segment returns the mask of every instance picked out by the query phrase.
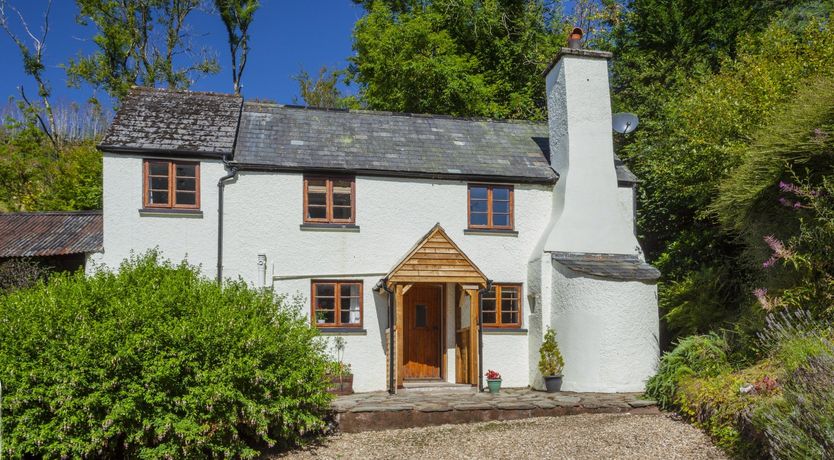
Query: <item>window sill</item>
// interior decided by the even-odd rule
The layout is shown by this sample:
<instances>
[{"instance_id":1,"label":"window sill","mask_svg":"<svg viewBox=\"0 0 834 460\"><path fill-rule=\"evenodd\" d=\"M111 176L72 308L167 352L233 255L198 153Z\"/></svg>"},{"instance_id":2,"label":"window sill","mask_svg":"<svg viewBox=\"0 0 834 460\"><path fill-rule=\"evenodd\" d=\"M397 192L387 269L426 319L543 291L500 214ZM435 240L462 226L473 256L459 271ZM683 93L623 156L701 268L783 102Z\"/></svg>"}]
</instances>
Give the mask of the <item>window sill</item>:
<instances>
[{"instance_id":1,"label":"window sill","mask_svg":"<svg viewBox=\"0 0 834 460\"><path fill-rule=\"evenodd\" d=\"M483 327L483 333L489 335L527 335L529 330L521 328L505 328Z\"/></svg>"},{"instance_id":2,"label":"window sill","mask_svg":"<svg viewBox=\"0 0 834 460\"><path fill-rule=\"evenodd\" d=\"M518 231L507 229L464 229L464 235L480 235L499 236L503 236L514 237L518 236Z\"/></svg>"},{"instance_id":3,"label":"window sill","mask_svg":"<svg viewBox=\"0 0 834 460\"><path fill-rule=\"evenodd\" d=\"M305 223L300 225L300 230L305 231L329 231L352 232L360 232L360 227L354 224L314 223Z\"/></svg>"},{"instance_id":4,"label":"window sill","mask_svg":"<svg viewBox=\"0 0 834 460\"><path fill-rule=\"evenodd\" d=\"M151 217L155 216L162 217L175 217L198 218L203 218L203 211L199 209L183 209L153 208L142 208L138 210L140 216L146 216Z\"/></svg>"},{"instance_id":5,"label":"window sill","mask_svg":"<svg viewBox=\"0 0 834 460\"><path fill-rule=\"evenodd\" d=\"M332 327L334 328L318 328L321 335L326 336L363 336L367 335L367 330L360 328L354 328L350 327L342 328Z\"/></svg>"}]
</instances>

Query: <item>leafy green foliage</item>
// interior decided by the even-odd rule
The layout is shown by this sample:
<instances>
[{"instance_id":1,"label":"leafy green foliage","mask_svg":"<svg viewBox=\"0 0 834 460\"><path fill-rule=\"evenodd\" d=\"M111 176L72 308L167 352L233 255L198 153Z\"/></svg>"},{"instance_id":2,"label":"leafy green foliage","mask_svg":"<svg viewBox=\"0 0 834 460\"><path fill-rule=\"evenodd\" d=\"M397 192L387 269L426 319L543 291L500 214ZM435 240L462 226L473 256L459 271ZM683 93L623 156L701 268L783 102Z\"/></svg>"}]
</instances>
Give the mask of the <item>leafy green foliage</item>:
<instances>
[{"instance_id":1,"label":"leafy green foliage","mask_svg":"<svg viewBox=\"0 0 834 460\"><path fill-rule=\"evenodd\" d=\"M93 54L72 59L65 66L70 86L78 86L82 81L103 89L118 101L125 96L132 85L153 86L162 81L170 88L188 88L197 75L218 73L219 69L216 59L204 50L193 50L186 21L188 15L201 5L201 0L135 0L127 2L119 0L76 0L79 10L76 21L83 26L92 26L97 29L92 41L98 49ZM180 67L174 57L184 53L196 55L196 61Z\"/></svg>"},{"instance_id":2,"label":"leafy green foliage","mask_svg":"<svg viewBox=\"0 0 834 460\"><path fill-rule=\"evenodd\" d=\"M544 2L537 0L513 1L436 0L428 2L371 2L368 14L357 22L354 31L354 48L356 55L351 58L350 77L361 85L360 99L368 108L383 110L503 118L543 119L545 115L544 82L541 73L560 47L565 43L564 26L561 15L553 12Z\"/></svg>"},{"instance_id":3,"label":"leafy green foliage","mask_svg":"<svg viewBox=\"0 0 834 460\"><path fill-rule=\"evenodd\" d=\"M200 276L195 267L161 262L155 252L123 262L117 274L103 271L88 277L81 273L54 276L48 283L0 297L0 376L4 384L3 436L5 456L148 458L254 457L261 446L290 446L325 426L322 417L329 404L324 377L327 361L323 343L297 306L273 297L272 292L253 290L241 281L220 285Z\"/></svg>"},{"instance_id":4,"label":"leafy green foliage","mask_svg":"<svg viewBox=\"0 0 834 460\"><path fill-rule=\"evenodd\" d=\"M741 164L744 152L758 130L767 128L770 115L776 117L783 112L782 104L790 102L802 83L831 72L829 62L834 54L834 36L830 22L809 20L799 33L775 20L761 32L739 36L734 42L735 58L722 57L719 71L714 74L706 64L702 73L695 64L684 81L670 85L676 88L653 108L637 105L652 114L619 151L642 181L639 191L639 228L644 249L664 275L662 293L671 295L661 300L667 313L672 312L673 333L704 332L709 323L733 321L743 314L753 288L749 283L758 269L747 257L743 241L736 239L721 226L712 205L720 193L719 184ZM704 318L698 316L699 304L703 305ZM641 91L652 92L652 88L641 86ZM665 91L666 81L658 91Z\"/></svg>"},{"instance_id":5,"label":"leafy green foliage","mask_svg":"<svg viewBox=\"0 0 834 460\"><path fill-rule=\"evenodd\" d=\"M681 379L675 395L675 406L697 426L705 430L720 447L737 458L759 459L765 455L765 448L756 427L751 425L747 417L756 407L778 397L778 382L772 377L778 373L778 369L771 361L763 361L753 366L733 372L727 370L716 375L708 376L690 375ZM742 388L748 390L743 393Z\"/></svg>"},{"instance_id":6,"label":"leafy green foliage","mask_svg":"<svg viewBox=\"0 0 834 460\"><path fill-rule=\"evenodd\" d=\"M339 88L338 84L344 75L344 71L340 70L329 70L324 65L319 71L318 76L314 79L311 75L302 69L294 78L299 83L299 92L304 103L310 107L347 109L348 108L359 108L358 101L352 96L344 96Z\"/></svg>"},{"instance_id":7,"label":"leafy green foliage","mask_svg":"<svg viewBox=\"0 0 834 460\"><path fill-rule=\"evenodd\" d=\"M557 343L556 338L556 333L552 328L548 327L539 351L540 353L539 370L543 376L553 376L560 375L564 366L564 360Z\"/></svg>"},{"instance_id":8,"label":"leafy green foliage","mask_svg":"<svg viewBox=\"0 0 834 460\"><path fill-rule=\"evenodd\" d=\"M57 151L41 130L30 120L23 122L14 122L5 134L0 135L0 208L9 211L76 210L102 209L102 155L96 148L94 139L66 143Z\"/></svg>"},{"instance_id":9,"label":"leafy green foliage","mask_svg":"<svg viewBox=\"0 0 834 460\"><path fill-rule=\"evenodd\" d=\"M705 377L715 376L730 369L727 357L728 346L725 340L716 334L690 336L682 339L672 351L664 354L660 361L657 374L646 383L646 394L657 401L661 408L669 409L674 407L676 393L680 384L684 378L694 375Z\"/></svg>"},{"instance_id":10,"label":"leafy green foliage","mask_svg":"<svg viewBox=\"0 0 834 460\"><path fill-rule=\"evenodd\" d=\"M234 93L239 95L242 87L241 81L248 57L250 37L248 31L254 18L254 14L260 6L259 0L215 0L215 5L227 30L232 66L232 76Z\"/></svg>"},{"instance_id":11,"label":"leafy green foliage","mask_svg":"<svg viewBox=\"0 0 834 460\"><path fill-rule=\"evenodd\" d=\"M820 339L814 343L815 351L808 354L802 365L786 375L782 382L782 398L764 405L756 411L753 417L754 422L765 434L770 453L773 458L788 459L826 458L834 449L834 400L831 396L831 389L834 384L834 344L830 340Z\"/></svg>"}]
</instances>

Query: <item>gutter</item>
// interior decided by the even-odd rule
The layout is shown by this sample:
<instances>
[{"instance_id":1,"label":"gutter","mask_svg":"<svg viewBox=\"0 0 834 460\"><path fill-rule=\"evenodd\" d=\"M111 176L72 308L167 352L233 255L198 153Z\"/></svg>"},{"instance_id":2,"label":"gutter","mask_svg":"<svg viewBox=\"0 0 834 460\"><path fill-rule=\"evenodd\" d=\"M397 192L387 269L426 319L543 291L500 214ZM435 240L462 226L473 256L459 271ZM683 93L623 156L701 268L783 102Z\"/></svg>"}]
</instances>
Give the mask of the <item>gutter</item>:
<instances>
[{"instance_id":1,"label":"gutter","mask_svg":"<svg viewBox=\"0 0 834 460\"><path fill-rule=\"evenodd\" d=\"M392 395L396 393L394 374L395 363L396 355L395 357L394 318L394 292L388 287L387 282L388 282L387 277L380 280L378 284L384 291L388 293L388 312L389 334L389 373L388 392Z\"/></svg>"},{"instance_id":2,"label":"gutter","mask_svg":"<svg viewBox=\"0 0 834 460\"><path fill-rule=\"evenodd\" d=\"M224 164L229 171L226 175L222 176L218 181L218 223L217 258L217 280L218 284L222 284L223 277L222 273L223 267L223 235L224 197L225 183L237 177L238 169L236 166L230 166L230 163L224 159Z\"/></svg>"},{"instance_id":3,"label":"gutter","mask_svg":"<svg viewBox=\"0 0 834 460\"><path fill-rule=\"evenodd\" d=\"M548 165L548 169L554 173L554 177L532 177L508 176L456 173L405 171L355 168L323 167L291 166L284 166L236 162L233 164L240 170L268 172L310 173L363 176L407 178L437 180L472 181L499 182L525 184L554 185L559 180L559 174Z\"/></svg>"},{"instance_id":4,"label":"gutter","mask_svg":"<svg viewBox=\"0 0 834 460\"><path fill-rule=\"evenodd\" d=\"M479 290L478 317L478 349L479 356L478 360L479 374L479 384L478 391L482 393L484 388L483 383L483 346L482 307L482 296L492 288L493 281L488 279L486 287Z\"/></svg>"}]
</instances>

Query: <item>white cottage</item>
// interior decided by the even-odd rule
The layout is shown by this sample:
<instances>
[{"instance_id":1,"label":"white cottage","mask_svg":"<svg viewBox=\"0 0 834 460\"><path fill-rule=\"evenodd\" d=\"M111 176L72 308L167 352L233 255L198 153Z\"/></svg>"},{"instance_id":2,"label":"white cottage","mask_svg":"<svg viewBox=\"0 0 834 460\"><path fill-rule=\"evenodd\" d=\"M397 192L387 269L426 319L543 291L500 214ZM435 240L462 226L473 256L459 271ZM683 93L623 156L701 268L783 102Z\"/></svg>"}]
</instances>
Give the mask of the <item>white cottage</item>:
<instances>
[{"instance_id":1,"label":"white cottage","mask_svg":"<svg viewBox=\"0 0 834 460\"><path fill-rule=\"evenodd\" d=\"M346 110L327 110L245 101L232 95L133 88L100 146L104 154L104 250L98 262L114 267L132 252L158 247L168 259L187 259L218 278L237 277L291 296L303 295L312 324L324 334L346 337L345 360L352 365L356 391L395 390L421 381L479 385L487 368L502 372L505 387L543 386L537 370L538 350L547 325L555 328L566 361L563 390L611 392L640 391L655 367L658 353L657 271L644 262L634 231L634 194L637 180L613 154L607 60L612 56L605 52L563 49L546 73L549 123L454 118L442 116Z\"/></svg>"}]
</instances>

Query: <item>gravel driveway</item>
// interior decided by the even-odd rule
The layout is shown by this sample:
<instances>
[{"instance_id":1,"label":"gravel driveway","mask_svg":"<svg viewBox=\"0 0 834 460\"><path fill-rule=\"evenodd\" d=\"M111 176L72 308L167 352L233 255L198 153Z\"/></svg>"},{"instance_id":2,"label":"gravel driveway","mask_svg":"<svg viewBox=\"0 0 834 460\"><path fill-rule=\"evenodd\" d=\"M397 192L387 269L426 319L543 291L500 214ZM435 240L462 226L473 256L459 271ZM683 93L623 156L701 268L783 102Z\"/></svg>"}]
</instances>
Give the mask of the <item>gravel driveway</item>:
<instances>
[{"instance_id":1,"label":"gravel driveway","mask_svg":"<svg viewBox=\"0 0 834 460\"><path fill-rule=\"evenodd\" d=\"M727 458L701 431L683 422L675 421L663 415L595 414L579 415L460 425L454 425L337 435L326 440L324 445L304 451L293 452L285 457L293 459L316 458L419 458L423 459L484 458L560 458L583 459L613 458L644 459L723 459Z\"/></svg>"}]
</instances>

